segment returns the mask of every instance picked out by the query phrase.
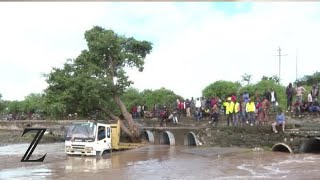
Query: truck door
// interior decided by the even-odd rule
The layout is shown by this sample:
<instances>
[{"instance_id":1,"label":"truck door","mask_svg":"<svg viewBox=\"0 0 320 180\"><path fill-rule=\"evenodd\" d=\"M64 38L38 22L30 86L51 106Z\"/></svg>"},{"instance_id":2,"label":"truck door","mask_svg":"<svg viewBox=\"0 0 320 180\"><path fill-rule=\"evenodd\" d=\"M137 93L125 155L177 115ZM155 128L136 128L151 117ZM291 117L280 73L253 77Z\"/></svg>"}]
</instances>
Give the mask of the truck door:
<instances>
[{"instance_id":1,"label":"truck door","mask_svg":"<svg viewBox=\"0 0 320 180\"><path fill-rule=\"evenodd\" d=\"M104 150L112 148L111 147L111 136L110 127L103 125L98 125L98 134L97 139L98 143L101 148L102 149Z\"/></svg>"}]
</instances>

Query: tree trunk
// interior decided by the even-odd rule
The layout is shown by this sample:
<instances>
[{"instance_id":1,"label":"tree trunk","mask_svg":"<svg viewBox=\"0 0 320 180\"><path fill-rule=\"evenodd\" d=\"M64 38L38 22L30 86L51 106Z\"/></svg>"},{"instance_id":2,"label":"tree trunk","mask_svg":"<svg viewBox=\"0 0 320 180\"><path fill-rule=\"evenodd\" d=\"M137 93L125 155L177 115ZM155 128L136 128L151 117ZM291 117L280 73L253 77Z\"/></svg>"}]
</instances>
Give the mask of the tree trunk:
<instances>
[{"instance_id":1,"label":"tree trunk","mask_svg":"<svg viewBox=\"0 0 320 180\"><path fill-rule=\"evenodd\" d=\"M118 95L112 89L113 94L113 98L115 102L120 109L125 119L128 123L130 133L129 135L133 143L134 142L141 142L140 132L135 124L131 115L127 110L124 104ZM115 86L114 79L112 78L116 77L113 65L113 60L111 56L110 55L108 56L109 62L106 61L106 59L104 59L106 62L107 67L109 67L109 71L107 72L109 80L112 84L112 88L116 87Z\"/></svg>"},{"instance_id":2,"label":"tree trunk","mask_svg":"<svg viewBox=\"0 0 320 180\"><path fill-rule=\"evenodd\" d=\"M129 129L125 126L119 117L115 115L110 111L104 108L101 109L106 113L107 113L107 114L110 118L115 120L119 120L120 124L121 130L127 134L133 142L135 142L133 138L132 140L133 135Z\"/></svg>"},{"instance_id":3,"label":"tree trunk","mask_svg":"<svg viewBox=\"0 0 320 180\"><path fill-rule=\"evenodd\" d=\"M133 142L141 142L141 139L140 132L135 124L131 114L128 112L124 104L118 95L114 95L113 97L116 103L120 109L125 119L128 123L130 134L131 134L130 137Z\"/></svg>"}]
</instances>

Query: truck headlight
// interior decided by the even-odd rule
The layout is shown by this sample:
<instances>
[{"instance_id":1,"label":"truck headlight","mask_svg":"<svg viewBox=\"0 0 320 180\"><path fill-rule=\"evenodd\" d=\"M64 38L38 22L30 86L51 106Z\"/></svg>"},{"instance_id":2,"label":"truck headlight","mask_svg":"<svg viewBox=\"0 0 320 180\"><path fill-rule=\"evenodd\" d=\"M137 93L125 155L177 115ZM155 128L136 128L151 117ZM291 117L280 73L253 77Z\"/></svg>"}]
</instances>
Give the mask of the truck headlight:
<instances>
[{"instance_id":1,"label":"truck headlight","mask_svg":"<svg viewBox=\"0 0 320 180\"><path fill-rule=\"evenodd\" d=\"M71 146L65 146L65 149L71 149Z\"/></svg>"},{"instance_id":2,"label":"truck headlight","mask_svg":"<svg viewBox=\"0 0 320 180\"><path fill-rule=\"evenodd\" d=\"M93 147L85 147L85 150L90 151L94 150L93 149Z\"/></svg>"}]
</instances>

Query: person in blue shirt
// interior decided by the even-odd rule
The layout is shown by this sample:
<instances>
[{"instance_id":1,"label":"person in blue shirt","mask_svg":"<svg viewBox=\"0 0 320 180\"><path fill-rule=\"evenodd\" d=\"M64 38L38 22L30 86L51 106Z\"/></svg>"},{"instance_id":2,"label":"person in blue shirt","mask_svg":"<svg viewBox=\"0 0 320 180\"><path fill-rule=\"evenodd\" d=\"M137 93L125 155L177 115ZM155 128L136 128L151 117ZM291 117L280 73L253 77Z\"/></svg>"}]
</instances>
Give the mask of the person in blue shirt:
<instances>
[{"instance_id":1,"label":"person in blue shirt","mask_svg":"<svg viewBox=\"0 0 320 180\"><path fill-rule=\"evenodd\" d=\"M276 128L276 126L282 125L282 130L284 133L285 125L285 117L283 112L281 111L283 110L279 110L278 115L276 117L275 121L272 125L273 130L275 133L279 133L278 132Z\"/></svg>"}]
</instances>

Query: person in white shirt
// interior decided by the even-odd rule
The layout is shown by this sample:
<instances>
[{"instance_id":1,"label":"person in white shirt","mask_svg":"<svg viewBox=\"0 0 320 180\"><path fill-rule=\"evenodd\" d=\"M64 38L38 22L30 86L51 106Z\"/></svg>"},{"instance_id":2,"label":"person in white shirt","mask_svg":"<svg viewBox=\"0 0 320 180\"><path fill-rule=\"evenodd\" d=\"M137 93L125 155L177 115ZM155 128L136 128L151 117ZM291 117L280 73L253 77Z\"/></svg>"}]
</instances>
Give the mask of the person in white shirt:
<instances>
[{"instance_id":1,"label":"person in white shirt","mask_svg":"<svg viewBox=\"0 0 320 180\"><path fill-rule=\"evenodd\" d=\"M197 98L196 101L196 108L201 108L201 102L200 98Z\"/></svg>"},{"instance_id":2,"label":"person in white shirt","mask_svg":"<svg viewBox=\"0 0 320 180\"><path fill-rule=\"evenodd\" d=\"M311 93L312 92L310 92L307 97L309 107L313 102L313 99Z\"/></svg>"},{"instance_id":3,"label":"person in white shirt","mask_svg":"<svg viewBox=\"0 0 320 180\"><path fill-rule=\"evenodd\" d=\"M201 101L199 97L198 99L197 97L195 106L196 108L196 112L198 113L197 115L198 119L197 117L198 120L202 118L201 103Z\"/></svg>"},{"instance_id":4,"label":"person in white shirt","mask_svg":"<svg viewBox=\"0 0 320 180\"><path fill-rule=\"evenodd\" d=\"M141 118L141 105L140 105L138 106L137 107L137 118Z\"/></svg>"},{"instance_id":5,"label":"person in white shirt","mask_svg":"<svg viewBox=\"0 0 320 180\"><path fill-rule=\"evenodd\" d=\"M273 88L272 88L270 93L271 97L271 101L272 107L273 112L276 112L276 107L277 99L277 95Z\"/></svg>"}]
</instances>

